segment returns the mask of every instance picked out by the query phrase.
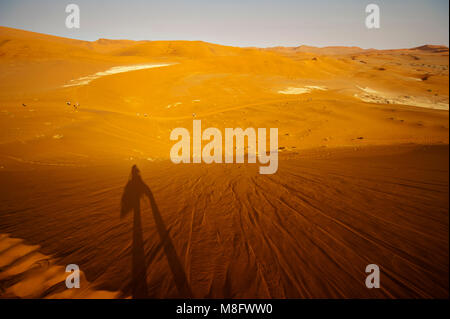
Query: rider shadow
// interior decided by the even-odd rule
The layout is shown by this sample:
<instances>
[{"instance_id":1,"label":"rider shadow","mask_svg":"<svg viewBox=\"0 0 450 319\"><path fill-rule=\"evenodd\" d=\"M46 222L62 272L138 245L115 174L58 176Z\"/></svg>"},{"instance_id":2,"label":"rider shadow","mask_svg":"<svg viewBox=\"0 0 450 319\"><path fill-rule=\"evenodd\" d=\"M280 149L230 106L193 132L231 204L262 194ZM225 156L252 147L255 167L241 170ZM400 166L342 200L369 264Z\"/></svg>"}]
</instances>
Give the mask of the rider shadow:
<instances>
[{"instance_id":1,"label":"rider shadow","mask_svg":"<svg viewBox=\"0 0 450 319\"><path fill-rule=\"evenodd\" d=\"M140 172L136 165L133 165L129 181L126 185L122 196L121 205L121 219L133 209L134 214L133 231L132 256L132 296L136 299L148 298L148 288L146 278L146 266L143 235L140 210L140 198L145 195L149 199L158 233L171 271L180 297L187 298L193 297L185 273L164 223L150 188L145 184L140 175Z\"/></svg>"}]
</instances>

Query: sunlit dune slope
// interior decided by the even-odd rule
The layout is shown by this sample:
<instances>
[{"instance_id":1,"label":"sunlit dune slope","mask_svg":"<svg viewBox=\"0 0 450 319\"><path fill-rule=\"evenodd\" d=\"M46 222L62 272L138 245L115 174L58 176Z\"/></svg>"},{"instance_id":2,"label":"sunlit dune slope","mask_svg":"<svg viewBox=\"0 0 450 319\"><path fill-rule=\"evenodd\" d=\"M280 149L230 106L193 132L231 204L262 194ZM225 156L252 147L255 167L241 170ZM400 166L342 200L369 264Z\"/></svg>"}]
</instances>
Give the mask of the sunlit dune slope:
<instances>
[{"instance_id":1,"label":"sunlit dune slope","mask_svg":"<svg viewBox=\"0 0 450 319\"><path fill-rule=\"evenodd\" d=\"M203 121L204 127L279 127L280 146L286 151L320 147L358 146L400 143L448 143L448 111L432 110L428 108L448 108L448 49L429 46L408 50L383 51L333 47L323 49L303 47L293 49L294 54L285 54L285 50L229 47L197 41L154 41L100 40L93 42L73 40L1 27L0 32L0 99L2 132L0 137L2 160L20 159L26 161L36 161L73 163L89 159L95 160L141 158L168 158L170 146L169 133L175 127L191 128L193 116ZM65 86L115 67L152 64L168 66L101 76L85 85ZM310 87L305 94L281 94L281 92L303 92L305 87Z\"/></svg>"}]
</instances>

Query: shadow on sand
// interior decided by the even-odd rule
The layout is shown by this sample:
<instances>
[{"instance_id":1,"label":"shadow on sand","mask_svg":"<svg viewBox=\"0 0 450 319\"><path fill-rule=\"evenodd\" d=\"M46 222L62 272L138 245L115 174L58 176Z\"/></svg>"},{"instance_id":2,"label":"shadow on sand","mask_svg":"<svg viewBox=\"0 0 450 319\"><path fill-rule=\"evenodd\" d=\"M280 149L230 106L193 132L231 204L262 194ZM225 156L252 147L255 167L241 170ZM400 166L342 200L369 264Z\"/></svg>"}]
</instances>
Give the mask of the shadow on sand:
<instances>
[{"instance_id":1,"label":"shadow on sand","mask_svg":"<svg viewBox=\"0 0 450 319\"><path fill-rule=\"evenodd\" d=\"M135 164L131 170L130 178L123 192L121 203L121 218L128 214L132 209L134 213L133 232L132 255L132 296L137 299L148 298L148 290L146 278L146 271L147 267L145 259L144 244L140 210L140 198L144 195L148 197L152 209L153 215L163 248L179 294L181 298L192 298L192 293L183 268L164 223L150 188L145 184L140 175L139 170Z\"/></svg>"}]
</instances>

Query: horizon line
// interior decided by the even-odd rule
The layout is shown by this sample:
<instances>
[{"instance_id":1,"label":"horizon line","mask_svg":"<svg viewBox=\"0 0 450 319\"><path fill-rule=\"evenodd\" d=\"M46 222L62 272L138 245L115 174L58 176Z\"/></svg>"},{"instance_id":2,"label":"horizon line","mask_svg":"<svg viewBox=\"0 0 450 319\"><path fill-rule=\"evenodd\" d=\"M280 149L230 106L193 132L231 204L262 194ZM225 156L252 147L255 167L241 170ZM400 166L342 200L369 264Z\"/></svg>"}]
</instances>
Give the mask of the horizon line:
<instances>
[{"instance_id":1,"label":"horizon line","mask_svg":"<svg viewBox=\"0 0 450 319\"><path fill-rule=\"evenodd\" d=\"M321 49L332 48L355 48L363 50L390 51L388 50L402 50L413 49L418 48L424 46L436 46L443 47L449 49L449 46L443 44L425 43L421 45L408 48L403 47L393 48L376 48L372 47L368 48L352 45L334 45L316 46L307 44L303 44L291 46L278 45L264 46L255 46L235 45L212 42L196 39L198 40L174 39L160 39L156 40L144 39L111 38L100 37L95 40L91 40L83 39L75 37L74 38L63 36L56 34L46 33L35 31L23 29L2 25L0 25L0 28L5 28L25 32L33 33L65 39L81 41L93 43L100 40L123 41L146 42L152 42L163 41L167 42L174 41L200 42L223 46L245 48L267 49L276 48L291 48L308 47Z\"/></svg>"}]
</instances>

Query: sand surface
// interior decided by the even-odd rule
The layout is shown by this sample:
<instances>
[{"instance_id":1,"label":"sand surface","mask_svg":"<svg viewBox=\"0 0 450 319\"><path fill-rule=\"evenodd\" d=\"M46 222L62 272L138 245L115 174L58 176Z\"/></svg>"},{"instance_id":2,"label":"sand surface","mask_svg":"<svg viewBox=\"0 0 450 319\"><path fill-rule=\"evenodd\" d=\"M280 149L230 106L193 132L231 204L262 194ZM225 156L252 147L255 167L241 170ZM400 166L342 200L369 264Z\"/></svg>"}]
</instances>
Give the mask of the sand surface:
<instances>
[{"instance_id":1,"label":"sand surface","mask_svg":"<svg viewBox=\"0 0 450 319\"><path fill-rule=\"evenodd\" d=\"M72 86L85 85L89 84L92 81L101 77L121 73L135 71L154 68L168 66L171 64L143 64L145 65L140 65L118 66L112 67L105 71L98 72L92 75L84 76L75 80L71 80L69 84L64 85L63 87L68 87Z\"/></svg>"},{"instance_id":2,"label":"sand surface","mask_svg":"<svg viewBox=\"0 0 450 319\"><path fill-rule=\"evenodd\" d=\"M67 297L94 298L162 297L329 298L371 298L448 297L449 220L448 213L448 142L449 138L448 95L448 48L426 46L413 49L380 51L355 48L235 48L200 42L178 41L78 41L0 27L0 288L0 297L62 298ZM174 164L169 161L171 130L179 126L192 130L192 118L201 119L203 127L279 128L279 172L266 176L258 174L258 164ZM131 213L121 218L121 198L133 164L137 164L153 196L142 199L140 215ZM65 290L66 264L78 264L82 272L82 290ZM365 288L365 265L377 263L381 270L381 289ZM138 69L137 65L163 66Z\"/></svg>"},{"instance_id":3,"label":"sand surface","mask_svg":"<svg viewBox=\"0 0 450 319\"><path fill-rule=\"evenodd\" d=\"M169 162L139 163L143 178L153 193L159 216L164 223L159 225L147 199L141 200L144 260L148 297L256 297L260 298L365 297L446 297L448 291L448 146L398 146L311 153L302 157L283 158L278 173L272 176L261 176L254 165L223 165L175 166ZM9 188L2 190L2 231L41 245L39 249L25 250L26 246L19 246L23 251L9 258L12 245L0 248L4 296L35 297L55 297L67 291L62 282L49 281L45 288L22 289L21 280L39 277L32 268L18 274L13 267L24 262L30 265L44 257L35 254L54 254L54 265L59 265L60 281L65 278L63 265L77 263L86 276L83 285L112 293L120 290L119 297L129 297L132 292L132 237L135 230L132 214L120 220L120 199L130 171L127 165L75 168L60 167L2 172L2 179ZM382 269L382 289L369 291L364 285L366 264L377 263ZM182 289L185 281L190 289Z\"/></svg>"}]
</instances>

